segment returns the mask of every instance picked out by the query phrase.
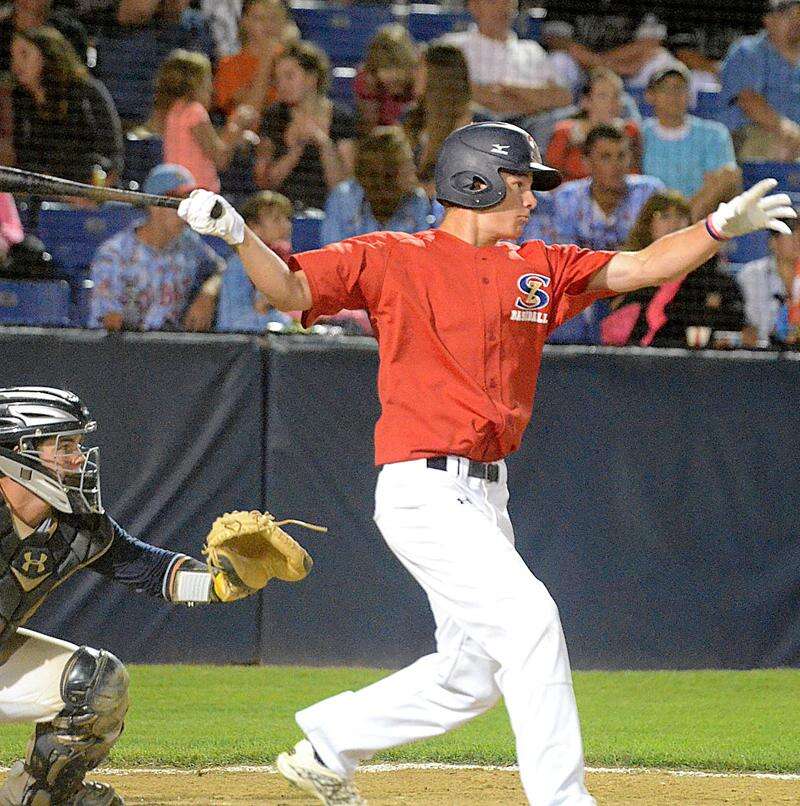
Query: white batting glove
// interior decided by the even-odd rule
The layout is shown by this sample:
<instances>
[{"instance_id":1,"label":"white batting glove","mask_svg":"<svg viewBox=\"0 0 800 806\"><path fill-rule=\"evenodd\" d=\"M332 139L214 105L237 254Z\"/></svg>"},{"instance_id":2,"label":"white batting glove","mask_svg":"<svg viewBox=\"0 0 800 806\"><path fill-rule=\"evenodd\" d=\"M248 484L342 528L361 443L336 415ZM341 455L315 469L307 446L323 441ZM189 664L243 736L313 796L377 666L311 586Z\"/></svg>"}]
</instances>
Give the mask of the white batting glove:
<instances>
[{"instance_id":1,"label":"white batting glove","mask_svg":"<svg viewBox=\"0 0 800 806\"><path fill-rule=\"evenodd\" d=\"M207 190L197 189L181 202L178 208L178 215L183 220L193 229L199 233L219 237L233 246L243 243L244 237L244 220L224 198ZM218 204L222 210L219 217L214 218L211 214L213 207Z\"/></svg>"},{"instance_id":2,"label":"white batting glove","mask_svg":"<svg viewBox=\"0 0 800 806\"><path fill-rule=\"evenodd\" d=\"M706 220L706 227L710 235L717 240L726 240L763 229L770 229L780 233L791 234L790 228L782 219L788 218L792 219L797 217L797 212L793 209L790 197L784 193L766 196L778 183L773 177L759 182L743 193L728 202L720 204L717 210L709 215Z\"/></svg>"}]
</instances>

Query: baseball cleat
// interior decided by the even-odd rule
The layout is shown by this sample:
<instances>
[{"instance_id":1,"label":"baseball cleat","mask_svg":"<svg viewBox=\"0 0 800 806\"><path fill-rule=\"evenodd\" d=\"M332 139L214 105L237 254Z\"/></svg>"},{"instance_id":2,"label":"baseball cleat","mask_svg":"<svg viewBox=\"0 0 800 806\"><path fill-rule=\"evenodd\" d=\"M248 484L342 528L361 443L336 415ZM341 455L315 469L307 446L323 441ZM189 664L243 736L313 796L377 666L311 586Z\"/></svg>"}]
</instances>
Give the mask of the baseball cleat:
<instances>
[{"instance_id":1,"label":"baseball cleat","mask_svg":"<svg viewBox=\"0 0 800 806\"><path fill-rule=\"evenodd\" d=\"M279 754L276 760L278 771L292 784L302 790L317 797L319 801L329 806L367 806L367 802L361 797L353 784L318 761L311 743L304 739L296 744L293 752Z\"/></svg>"},{"instance_id":2,"label":"baseball cleat","mask_svg":"<svg viewBox=\"0 0 800 806\"><path fill-rule=\"evenodd\" d=\"M71 798L67 802L68 806L124 806L124 802L122 799L110 785L97 782L84 782L78 792Z\"/></svg>"}]
</instances>

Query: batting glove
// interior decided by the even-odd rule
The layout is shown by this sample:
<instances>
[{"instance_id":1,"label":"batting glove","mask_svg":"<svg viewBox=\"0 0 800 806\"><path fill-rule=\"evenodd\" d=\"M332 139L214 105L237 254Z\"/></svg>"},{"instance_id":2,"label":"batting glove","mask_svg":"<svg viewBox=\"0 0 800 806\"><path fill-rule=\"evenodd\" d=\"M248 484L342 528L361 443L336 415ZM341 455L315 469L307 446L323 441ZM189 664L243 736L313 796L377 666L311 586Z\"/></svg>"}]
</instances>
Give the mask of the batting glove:
<instances>
[{"instance_id":1,"label":"batting glove","mask_svg":"<svg viewBox=\"0 0 800 806\"><path fill-rule=\"evenodd\" d=\"M234 246L242 243L244 239L244 220L224 198L207 190L197 189L181 202L178 208L178 215L183 220L193 229L201 234L216 236L226 241L230 245ZM221 210L220 216L212 216L212 211L217 204Z\"/></svg>"},{"instance_id":2,"label":"batting glove","mask_svg":"<svg viewBox=\"0 0 800 806\"><path fill-rule=\"evenodd\" d=\"M790 197L784 193L766 196L778 183L773 177L761 181L730 201L722 204L706 220L706 227L709 233L714 239L722 241L763 229L770 229L780 233L791 234L790 228L782 219L788 218L792 219L797 217L797 213L792 207Z\"/></svg>"}]
</instances>

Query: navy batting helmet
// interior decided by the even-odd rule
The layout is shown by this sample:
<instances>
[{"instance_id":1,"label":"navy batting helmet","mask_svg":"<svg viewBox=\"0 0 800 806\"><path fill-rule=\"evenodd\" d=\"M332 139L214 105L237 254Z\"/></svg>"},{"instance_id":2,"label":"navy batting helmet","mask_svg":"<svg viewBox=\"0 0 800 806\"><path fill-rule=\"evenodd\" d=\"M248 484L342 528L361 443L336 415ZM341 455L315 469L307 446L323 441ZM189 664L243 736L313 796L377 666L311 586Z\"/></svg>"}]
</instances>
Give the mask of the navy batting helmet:
<instances>
[{"instance_id":1,"label":"navy batting helmet","mask_svg":"<svg viewBox=\"0 0 800 806\"><path fill-rule=\"evenodd\" d=\"M471 209L488 208L502 201L506 194L506 186L499 172L503 170L510 173L532 175L532 190L550 191L561 183L562 177L558 171L542 164L539 149L533 138L524 130L512 124L499 122L482 122L468 125L454 131L444 140L437 160L435 172L436 198L440 201ZM473 189L479 185L486 186L479 189Z\"/></svg>"}]
</instances>

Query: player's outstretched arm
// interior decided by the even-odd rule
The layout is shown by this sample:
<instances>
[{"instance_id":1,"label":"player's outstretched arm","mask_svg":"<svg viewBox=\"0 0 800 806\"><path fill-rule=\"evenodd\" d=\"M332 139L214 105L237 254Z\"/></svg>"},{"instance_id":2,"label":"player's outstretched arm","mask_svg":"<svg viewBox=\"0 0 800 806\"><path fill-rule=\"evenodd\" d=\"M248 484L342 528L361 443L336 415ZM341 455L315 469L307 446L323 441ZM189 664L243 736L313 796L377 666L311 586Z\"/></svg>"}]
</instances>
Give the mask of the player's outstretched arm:
<instances>
[{"instance_id":1,"label":"player's outstretched arm","mask_svg":"<svg viewBox=\"0 0 800 806\"><path fill-rule=\"evenodd\" d=\"M783 219L798 217L787 194L765 195L777 185L776 179L765 179L730 201L722 204L702 222L663 237L639 252L620 252L611 259L608 264L595 274L589 284L588 290L608 289L620 293L662 284L679 278L700 266L717 252L723 241L763 229L769 229L787 234L791 231Z\"/></svg>"},{"instance_id":2,"label":"player's outstretched arm","mask_svg":"<svg viewBox=\"0 0 800 806\"><path fill-rule=\"evenodd\" d=\"M307 280L303 271L291 272L285 262L262 242L245 224L243 219L225 199L218 195L205 190L195 190L179 206L178 215L197 232L222 238L230 245L236 248L248 275L255 286L268 300L273 307L285 311L308 310L313 302ZM213 218L211 212L218 203L222 208L222 214Z\"/></svg>"}]
</instances>

